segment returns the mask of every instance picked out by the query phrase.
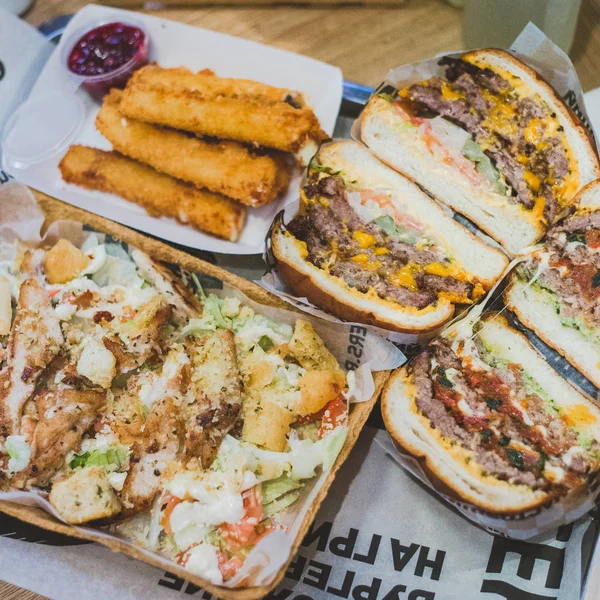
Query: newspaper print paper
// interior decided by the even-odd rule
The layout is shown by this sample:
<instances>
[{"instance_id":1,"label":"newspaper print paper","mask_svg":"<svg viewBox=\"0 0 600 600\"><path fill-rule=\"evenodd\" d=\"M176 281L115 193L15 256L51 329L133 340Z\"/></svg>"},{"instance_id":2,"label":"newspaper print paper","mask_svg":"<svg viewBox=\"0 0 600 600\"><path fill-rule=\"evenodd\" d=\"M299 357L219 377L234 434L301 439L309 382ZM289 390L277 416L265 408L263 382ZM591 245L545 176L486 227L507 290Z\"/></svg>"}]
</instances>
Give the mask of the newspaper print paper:
<instances>
[{"instance_id":1,"label":"newspaper print paper","mask_svg":"<svg viewBox=\"0 0 600 600\"><path fill-rule=\"evenodd\" d=\"M352 454L340 471L311 529L281 584L265 600L333 600L337 599L394 600L486 600L500 598L515 600L580 600L597 528L596 522L588 515L571 525L549 532L532 543L496 537L476 527L466 527L463 519L453 508L441 504L410 475L399 468L385 448L387 433L366 427ZM11 519L4 519L0 524L0 574L4 580L58 600L140 600L180 600L184 599L213 600L210 595L168 572L114 553L103 547L47 532Z\"/></svg>"}]
</instances>

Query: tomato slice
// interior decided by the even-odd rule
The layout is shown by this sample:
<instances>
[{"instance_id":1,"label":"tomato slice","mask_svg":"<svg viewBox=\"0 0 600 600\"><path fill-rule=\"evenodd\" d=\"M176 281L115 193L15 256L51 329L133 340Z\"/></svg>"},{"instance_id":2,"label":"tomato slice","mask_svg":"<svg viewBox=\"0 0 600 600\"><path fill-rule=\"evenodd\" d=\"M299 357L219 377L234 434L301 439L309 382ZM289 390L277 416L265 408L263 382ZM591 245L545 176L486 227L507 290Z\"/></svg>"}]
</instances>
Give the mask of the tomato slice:
<instances>
[{"instance_id":1,"label":"tomato slice","mask_svg":"<svg viewBox=\"0 0 600 600\"><path fill-rule=\"evenodd\" d=\"M299 418L294 422L297 424L302 425L313 422L322 418L327 408L327 405L318 412L303 416Z\"/></svg>"},{"instance_id":2,"label":"tomato slice","mask_svg":"<svg viewBox=\"0 0 600 600\"><path fill-rule=\"evenodd\" d=\"M219 528L222 536L232 551L237 552L242 549L251 545L255 544L259 536L256 532L256 528L264 516L261 497L260 484L248 490L243 493L243 501L245 512L244 517L236 524L224 523Z\"/></svg>"},{"instance_id":3,"label":"tomato slice","mask_svg":"<svg viewBox=\"0 0 600 600\"><path fill-rule=\"evenodd\" d=\"M328 403L325 408L321 417L321 424L318 436L320 440L322 438L328 433L332 431L347 421L348 411L347 401L341 393L333 400Z\"/></svg>"},{"instance_id":4,"label":"tomato slice","mask_svg":"<svg viewBox=\"0 0 600 600\"><path fill-rule=\"evenodd\" d=\"M218 566L224 581L226 581L234 577L238 570L242 567L244 560L241 556L234 555L230 557L224 552L220 552L218 555Z\"/></svg>"},{"instance_id":5,"label":"tomato slice","mask_svg":"<svg viewBox=\"0 0 600 600\"><path fill-rule=\"evenodd\" d=\"M596 285L597 281L596 280L597 270L592 264L578 264L573 266L569 274L568 273L569 278L579 289L585 298L596 299L600 294L600 287Z\"/></svg>"},{"instance_id":6,"label":"tomato slice","mask_svg":"<svg viewBox=\"0 0 600 600\"><path fill-rule=\"evenodd\" d=\"M313 422L317 420L327 420L331 419L332 415L341 414L342 406L347 414L347 409L344 397L340 395L326 405L319 411L299 418L295 423L299 425L302 425ZM327 417L325 417L325 413L329 413Z\"/></svg>"},{"instance_id":7,"label":"tomato slice","mask_svg":"<svg viewBox=\"0 0 600 600\"><path fill-rule=\"evenodd\" d=\"M590 248L595 249L600 247L600 231L593 229L585 232L585 237L586 243Z\"/></svg>"},{"instance_id":8,"label":"tomato slice","mask_svg":"<svg viewBox=\"0 0 600 600\"><path fill-rule=\"evenodd\" d=\"M168 535L172 535L173 533L170 523L170 518L172 513L174 509L182 500L176 496L170 495L167 500L167 504L160 522L161 526Z\"/></svg>"}]
</instances>

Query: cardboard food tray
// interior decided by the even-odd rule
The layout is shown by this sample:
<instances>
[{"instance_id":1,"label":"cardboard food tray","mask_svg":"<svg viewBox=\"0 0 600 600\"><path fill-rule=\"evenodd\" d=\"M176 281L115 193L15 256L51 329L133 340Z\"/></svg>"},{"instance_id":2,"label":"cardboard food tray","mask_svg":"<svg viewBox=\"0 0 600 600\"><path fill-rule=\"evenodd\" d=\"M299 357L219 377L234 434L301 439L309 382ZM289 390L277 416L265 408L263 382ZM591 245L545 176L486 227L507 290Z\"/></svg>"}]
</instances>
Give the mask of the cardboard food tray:
<instances>
[{"instance_id":1,"label":"cardboard food tray","mask_svg":"<svg viewBox=\"0 0 600 600\"><path fill-rule=\"evenodd\" d=\"M34 192L37 201L46 218L44 229L57 220L71 220L78 221L117 238L142 250L157 260L174 264L189 270L214 277L240 290L253 300L267 306L290 309L289 305L256 284L160 242L113 222L69 205L38 192ZM281 581L303 538L310 526L333 481L338 470L350 453L378 397L389 371L374 372L375 392L369 401L352 404L349 419L348 435L336 461L306 514L295 538L288 559L280 569L271 584L251 587L229 588L215 585L174 563L169 569L173 574L189 581L216 596L228 600L251 600L262 598ZM75 528L59 521L38 507L20 505L0 500L0 512L47 530L82 539L98 542L113 550L143 561L157 567L164 568L164 558L150 556L126 541L115 538L107 539L97 534L90 528Z\"/></svg>"},{"instance_id":2,"label":"cardboard food tray","mask_svg":"<svg viewBox=\"0 0 600 600\"><path fill-rule=\"evenodd\" d=\"M75 206L173 243L189 247L236 256L261 253L263 239L275 215L282 206L293 200L300 176L300 168L294 168L288 189L271 202L249 209L239 239L235 242L222 239L181 223L170 217L151 215L142 207L115 194L85 188L72 183L65 183L59 175L58 166L69 145L82 145L109 151L113 146L97 128L95 122L100 106L70 75L64 64L64 55L82 30L89 30L101 22L122 21L138 24L145 29L149 40L149 60L165 67L184 67L194 72L209 68L222 77L242 78L266 83L279 88L298 90L304 94L325 132L330 135L334 127L342 95L342 74L339 68L305 56L155 15L122 10L94 4L86 4L70 18L59 39L55 36L56 47L35 77L25 103L7 124L2 145L2 162L4 169L22 183ZM53 127L36 127L32 122L47 112L44 123L62 123L56 138L67 142L56 144L55 150L39 158L21 160L18 147L16 156L11 156L11 140L32 139L28 127L33 126L39 141L32 148L51 142ZM62 114L59 107L68 102L71 109Z\"/></svg>"}]
</instances>

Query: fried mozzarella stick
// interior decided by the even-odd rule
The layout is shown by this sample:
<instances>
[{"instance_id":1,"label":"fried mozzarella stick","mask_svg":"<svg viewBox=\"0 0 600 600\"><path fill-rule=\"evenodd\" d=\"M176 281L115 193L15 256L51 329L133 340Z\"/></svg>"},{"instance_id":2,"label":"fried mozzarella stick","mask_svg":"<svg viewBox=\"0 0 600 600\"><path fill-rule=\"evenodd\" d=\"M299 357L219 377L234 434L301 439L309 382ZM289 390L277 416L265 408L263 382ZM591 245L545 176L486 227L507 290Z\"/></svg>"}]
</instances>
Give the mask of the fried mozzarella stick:
<instances>
[{"instance_id":1,"label":"fried mozzarella stick","mask_svg":"<svg viewBox=\"0 0 600 600\"><path fill-rule=\"evenodd\" d=\"M124 117L119 109L123 92L114 88L106 97L96 119L96 127L111 143L116 151L151 166L157 170L202 188L228 196L248 206L259 206L274 200L289 184L291 166L286 155L275 151L272 155L257 155L240 143L232 141L209 142L176 130L164 128Z\"/></svg>"},{"instance_id":2,"label":"fried mozzarella stick","mask_svg":"<svg viewBox=\"0 0 600 600\"><path fill-rule=\"evenodd\" d=\"M167 175L160 173L149 167L113 152L108 152L84 146L74 145L69 148L59 165L63 180L88 189L112 193L141 206L152 216L165 216L174 218L183 223L230 241L237 241L242 230L246 209L232 199L185 184Z\"/></svg>"},{"instance_id":3,"label":"fried mozzarella stick","mask_svg":"<svg viewBox=\"0 0 600 600\"><path fill-rule=\"evenodd\" d=\"M232 80L222 86L228 94L202 90L202 84L207 75L190 74L182 77L179 68L177 74L166 79L160 68L155 66L142 77L134 77L126 87L120 109L125 116L154 124L163 125L203 135L253 144L292 153L301 164L306 164L317 150L319 143L327 137L321 129L317 118L311 109L305 106L297 108L284 100L274 100L266 95L253 93L255 85L239 79L235 85ZM188 83L191 77L198 82L195 86Z\"/></svg>"},{"instance_id":4,"label":"fried mozzarella stick","mask_svg":"<svg viewBox=\"0 0 600 600\"><path fill-rule=\"evenodd\" d=\"M170 68L162 68L154 63L134 72L132 84L147 84L151 86L162 86L173 90L184 89L202 94L205 98L224 96L235 97L242 96L261 97L270 102L285 102L296 108L304 108L308 105L300 92L284 88L279 88L251 80L218 77L212 70L208 69L195 73L184 67Z\"/></svg>"}]
</instances>

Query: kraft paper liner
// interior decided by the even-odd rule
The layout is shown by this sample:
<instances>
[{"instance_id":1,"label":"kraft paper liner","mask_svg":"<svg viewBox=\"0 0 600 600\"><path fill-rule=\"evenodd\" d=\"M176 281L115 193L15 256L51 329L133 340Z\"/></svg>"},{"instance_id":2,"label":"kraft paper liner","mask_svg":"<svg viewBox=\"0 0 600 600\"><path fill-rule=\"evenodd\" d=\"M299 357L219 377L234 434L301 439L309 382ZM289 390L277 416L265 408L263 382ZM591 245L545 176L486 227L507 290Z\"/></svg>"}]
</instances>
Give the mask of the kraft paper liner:
<instances>
[{"instance_id":1,"label":"kraft paper liner","mask_svg":"<svg viewBox=\"0 0 600 600\"><path fill-rule=\"evenodd\" d=\"M257 561L268 559L267 565L259 565L253 560L246 566L249 572L246 583L255 582L244 587L234 588L216 585L157 554L143 549L128 541L91 527L78 527L67 524L58 519L55 512L48 512L48 503L43 494L27 492L9 492L0 495L0 512L48 530L100 543L117 552L123 553L170 572L226 600L253 600L263 597L279 583L313 520L339 468L348 456L377 399L390 371L373 372L373 395L369 400L352 404L349 417L347 438L334 465L329 472L320 474L309 492L304 506L291 526L288 536L278 531L272 540L279 560L273 560L271 543L259 549ZM53 237L76 233L83 235L82 224L111 235L118 240L141 249L160 261L180 266L188 271L203 274L217 279L238 290L250 299L268 309L289 309L288 305L255 284L212 265L115 223L36 192L35 196L45 218L43 231ZM0 215L0 238L10 240L10 232L17 232L11 238L24 237L34 242L42 220L41 216L26 202L31 193L20 184L9 184L0 194L9 188L14 203L3 206ZM10 213L25 206L27 217L23 222L16 219L10 224Z\"/></svg>"},{"instance_id":2,"label":"kraft paper liner","mask_svg":"<svg viewBox=\"0 0 600 600\"><path fill-rule=\"evenodd\" d=\"M424 465L424 459L414 457L397 444L390 434L385 443L378 442L399 465L415 477L442 500L452 506L471 522L491 533L514 539L531 540L550 530L575 521L593 509L600 495L600 470L589 476L586 489L574 495L564 497L544 506L517 515L505 516L492 515L467 502L458 500L454 492L437 479L432 479ZM508 309L503 301L503 292L511 271L531 253L535 252L541 246L534 246L527 249L510 263L504 276L493 288L482 302L470 309L463 320L471 322L471 329L488 310L503 313L508 319L511 327L525 335L538 353L566 380L591 402L597 404L598 390L589 380L566 361L559 353L542 342L533 332L524 327Z\"/></svg>"}]
</instances>

